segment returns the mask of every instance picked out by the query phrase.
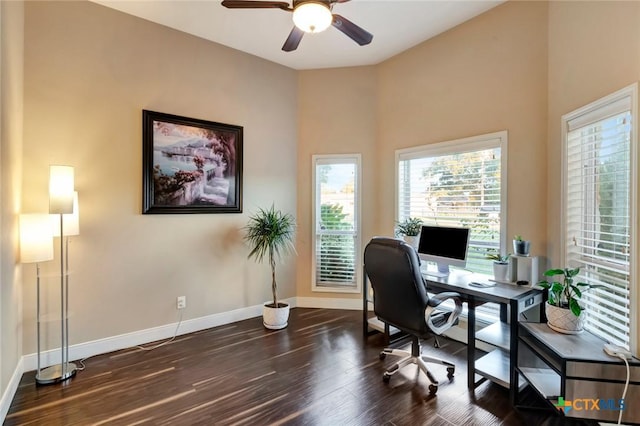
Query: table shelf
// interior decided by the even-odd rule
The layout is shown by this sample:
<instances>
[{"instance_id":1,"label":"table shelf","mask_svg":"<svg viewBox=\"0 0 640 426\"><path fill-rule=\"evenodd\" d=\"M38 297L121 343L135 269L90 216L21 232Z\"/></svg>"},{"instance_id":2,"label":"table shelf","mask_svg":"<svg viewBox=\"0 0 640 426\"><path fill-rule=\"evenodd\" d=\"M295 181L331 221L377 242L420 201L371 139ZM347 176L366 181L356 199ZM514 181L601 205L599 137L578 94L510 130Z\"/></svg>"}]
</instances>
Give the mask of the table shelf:
<instances>
[{"instance_id":1,"label":"table shelf","mask_svg":"<svg viewBox=\"0 0 640 426\"><path fill-rule=\"evenodd\" d=\"M557 400L561 395L561 379L559 375L552 370L543 368L523 367L518 369L519 373L523 376L526 381L531 384L538 393L544 398L548 400Z\"/></svg>"},{"instance_id":2,"label":"table shelf","mask_svg":"<svg viewBox=\"0 0 640 426\"><path fill-rule=\"evenodd\" d=\"M498 348L479 358L475 363L476 374L484 377L508 389L510 382L510 366L509 353L503 350Z\"/></svg>"},{"instance_id":3,"label":"table shelf","mask_svg":"<svg viewBox=\"0 0 640 426\"><path fill-rule=\"evenodd\" d=\"M497 347L509 352L510 342L510 335L509 324L498 321L482 329L476 333L476 339Z\"/></svg>"}]
</instances>

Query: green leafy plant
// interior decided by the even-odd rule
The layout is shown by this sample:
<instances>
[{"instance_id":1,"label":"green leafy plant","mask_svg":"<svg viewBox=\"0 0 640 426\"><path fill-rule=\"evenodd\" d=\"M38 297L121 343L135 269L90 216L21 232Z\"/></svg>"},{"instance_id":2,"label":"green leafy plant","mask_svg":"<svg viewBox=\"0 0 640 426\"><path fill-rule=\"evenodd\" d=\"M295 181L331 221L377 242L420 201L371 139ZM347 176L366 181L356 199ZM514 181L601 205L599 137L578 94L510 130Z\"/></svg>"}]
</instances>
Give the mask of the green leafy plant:
<instances>
[{"instance_id":1,"label":"green leafy plant","mask_svg":"<svg viewBox=\"0 0 640 426\"><path fill-rule=\"evenodd\" d=\"M413 218L409 217L396 225L396 236L415 236L419 235L422 227L423 223L422 219L418 218Z\"/></svg>"},{"instance_id":2,"label":"green leafy plant","mask_svg":"<svg viewBox=\"0 0 640 426\"><path fill-rule=\"evenodd\" d=\"M498 263L506 263L508 260L511 254L501 255L497 249L487 249L486 253L485 258L491 260Z\"/></svg>"},{"instance_id":3,"label":"green leafy plant","mask_svg":"<svg viewBox=\"0 0 640 426\"><path fill-rule=\"evenodd\" d=\"M552 281L544 280L539 282L539 286L549 290L548 295L548 303L555 306L568 309L577 317L580 316L583 309L578 300L582 297L584 291L593 288L598 288L602 286L594 285L582 282L574 282L574 278L579 274L580 268L571 269L565 268L563 269L549 269L543 275L547 277L562 276L562 281Z\"/></svg>"},{"instance_id":4,"label":"green leafy plant","mask_svg":"<svg viewBox=\"0 0 640 426\"><path fill-rule=\"evenodd\" d=\"M276 264L276 260L281 258L285 254L291 252L295 252L294 240L295 232L295 220L291 214L285 213L275 209L273 205L268 209L260 209L253 215L249 217L249 221L245 228L245 240L250 244L251 248L248 258L255 258L257 262L262 262L266 257L271 267L272 277L272 285L273 307L281 307L277 301Z\"/></svg>"},{"instance_id":5,"label":"green leafy plant","mask_svg":"<svg viewBox=\"0 0 640 426\"><path fill-rule=\"evenodd\" d=\"M515 235L514 238L514 240L519 241L523 241L523 239L521 235Z\"/></svg>"}]
</instances>

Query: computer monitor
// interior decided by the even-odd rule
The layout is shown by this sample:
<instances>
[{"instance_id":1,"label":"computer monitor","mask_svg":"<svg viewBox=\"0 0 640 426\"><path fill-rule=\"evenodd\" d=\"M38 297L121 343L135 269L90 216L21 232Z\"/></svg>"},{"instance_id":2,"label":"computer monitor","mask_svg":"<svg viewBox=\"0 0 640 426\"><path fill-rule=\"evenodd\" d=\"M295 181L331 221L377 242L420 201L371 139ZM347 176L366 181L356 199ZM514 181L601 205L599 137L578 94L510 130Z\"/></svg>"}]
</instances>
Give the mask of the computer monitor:
<instances>
[{"instance_id":1,"label":"computer monitor","mask_svg":"<svg viewBox=\"0 0 640 426\"><path fill-rule=\"evenodd\" d=\"M467 253L470 230L468 228L436 226L422 226L418 250L420 259L437 263L437 272L429 270L425 271L427 274L441 277L449 275L449 266L454 266L464 268L466 264Z\"/></svg>"}]
</instances>

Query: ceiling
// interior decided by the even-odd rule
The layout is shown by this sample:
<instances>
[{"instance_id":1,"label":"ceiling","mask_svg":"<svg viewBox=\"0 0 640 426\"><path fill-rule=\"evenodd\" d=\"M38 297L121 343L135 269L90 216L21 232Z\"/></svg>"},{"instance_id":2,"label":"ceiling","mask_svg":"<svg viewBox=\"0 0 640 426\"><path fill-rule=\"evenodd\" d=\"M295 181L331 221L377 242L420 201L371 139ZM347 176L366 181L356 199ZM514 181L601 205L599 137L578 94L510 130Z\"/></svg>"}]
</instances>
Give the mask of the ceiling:
<instances>
[{"instance_id":1,"label":"ceiling","mask_svg":"<svg viewBox=\"0 0 640 426\"><path fill-rule=\"evenodd\" d=\"M218 43L298 70L370 65L379 63L486 11L502 3L505 0L352 0L348 2L335 4L333 12L339 14L373 34L373 40L370 45L360 46L333 27L319 34L305 34L297 50L292 52L283 52L281 48L293 26L291 13L280 9L227 9L217 0L92 0L96 3Z\"/></svg>"}]
</instances>

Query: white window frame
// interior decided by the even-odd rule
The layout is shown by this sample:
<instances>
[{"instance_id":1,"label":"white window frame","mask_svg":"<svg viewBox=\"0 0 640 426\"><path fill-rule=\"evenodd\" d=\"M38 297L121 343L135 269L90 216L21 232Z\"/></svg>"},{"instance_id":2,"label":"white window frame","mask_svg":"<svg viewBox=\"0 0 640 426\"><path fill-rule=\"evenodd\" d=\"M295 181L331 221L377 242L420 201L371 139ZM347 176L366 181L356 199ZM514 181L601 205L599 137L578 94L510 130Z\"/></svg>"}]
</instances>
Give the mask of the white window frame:
<instances>
[{"instance_id":1,"label":"white window frame","mask_svg":"<svg viewBox=\"0 0 640 426\"><path fill-rule=\"evenodd\" d=\"M421 158L427 156L433 157L443 155L450 155L500 147L501 160L500 165L501 169L500 214L500 250L505 253L510 252L507 243L507 184L508 182L507 175L508 131L503 131L443 142L396 150L395 155L395 185L394 189L395 193L395 222L399 221L400 200L399 187L399 165L400 161Z\"/></svg>"},{"instance_id":2,"label":"white window frame","mask_svg":"<svg viewBox=\"0 0 640 426\"><path fill-rule=\"evenodd\" d=\"M561 171L562 177L561 206L562 218L560 238L561 249L560 253L561 265L566 265L567 229L567 206L565 200L567 182L568 140L569 122L583 119L587 122L591 116L602 116L606 114L607 107L628 97L631 101L631 112L630 169L630 250L632 254L629 264L630 321L629 325L630 349L636 356L640 356L640 346L638 342L640 338L639 314L638 310L640 306L640 288L638 284L638 240L640 236L640 228L638 224L638 213L639 207L638 203L640 199L638 181L638 93L638 84L635 83L562 116L561 121L562 148Z\"/></svg>"},{"instance_id":3,"label":"white window frame","mask_svg":"<svg viewBox=\"0 0 640 426\"><path fill-rule=\"evenodd\" d=\"M362 268L361 251L362 247L361 240L361 181L362 177L361 162L361 154L356 153L354 154L322 154L312 155L312 215L311 238L311 273L312 291L317 292L340 293L361 293L362 285ZM316 262L317 232L316 228L317 224L317 213L320 200L320 195L317 190L317 185L316 166L319 164L342 164L355 164L356 168L356 178L354 184L354 191L355 203L354 216L355 226L354 230L355 236L354 261L355 275L355 286L348 287L318 286L316 282L317 263Z\"/></svg>"}]
</instances>

